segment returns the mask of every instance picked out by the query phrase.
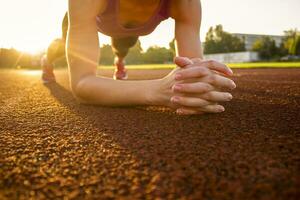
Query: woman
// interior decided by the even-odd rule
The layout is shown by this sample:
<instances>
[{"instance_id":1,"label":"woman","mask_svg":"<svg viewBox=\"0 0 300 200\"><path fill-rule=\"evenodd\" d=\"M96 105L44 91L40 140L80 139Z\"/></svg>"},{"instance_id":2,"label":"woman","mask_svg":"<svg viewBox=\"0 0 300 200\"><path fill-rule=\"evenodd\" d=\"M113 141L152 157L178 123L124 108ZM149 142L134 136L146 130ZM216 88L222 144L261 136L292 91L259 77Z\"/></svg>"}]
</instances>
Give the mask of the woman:
<instances>
[{"instance_id":1,"label":"woman","mask_svg":"<svg viewBox=\"0 0 300 200\"><path fill-rule=\"evenodd\" d=\"M201 20L201 6L199 0L84 0L69 0L69 6L68 10L69 22L68 33L66 45L71 87L73 93L77 100L82 103L112 106L145 105L157 105L168 106L175 109L178 114L220 113L226 109L218 103L231 100L232 96L228 91L235 88L235 83L226 76L232 75L232 71L225 65L214 61L207 61L203 60L199 33ZM171 72L164 78L155 80L129 81L117 80L126 78L126 71L124 65L124 60L129 48L133 46L137 40L138 36L150 34L160 22L170 17L175 20L175 33L177 56L174 61L178 67ZM117 68L115 74L115 80L103 77L97 77L96 73L100 52L98 36L98 31L112 37L112 45L116 56L115 63ZM51 55L44 59L45 73L51 76Z\"/></svg>"}]
</instances>

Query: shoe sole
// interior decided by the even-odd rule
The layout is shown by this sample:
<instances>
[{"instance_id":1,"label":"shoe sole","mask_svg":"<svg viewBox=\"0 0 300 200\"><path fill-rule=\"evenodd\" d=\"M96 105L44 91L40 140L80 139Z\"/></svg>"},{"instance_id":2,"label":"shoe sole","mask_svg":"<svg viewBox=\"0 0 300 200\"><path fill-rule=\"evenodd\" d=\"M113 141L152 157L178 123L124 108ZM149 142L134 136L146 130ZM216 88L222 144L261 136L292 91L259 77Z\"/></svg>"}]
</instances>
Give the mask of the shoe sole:
<instances>
[{"instance_id":1,"label":"shoe sole","mask_svg":"<svg viewBox=\"0 0 300 200\"><path fill-rule=\"evenodd\" d=\"M126 76L122 78L117 78L115 74L113 75L113 79L116 80L127 80L128 78L128 74L126 72Z\"/></svg>"},{"instance_id":2,"label":"shoe sole","mask_svg":"<svg viewBox=\"0 0 300 200\"><path fill-rule=\"evenodd\" d=\"M56 83L56 80L48 80L42 79L42 82L43 84Z\"/></svg>"},{"instance_id":3,"label":"shoe sole","mask_svg":"<svg viewBox=\"0 0 300 200\"><path fill-rule=\"evenodd\" d=\"M114 76L113 77L114 80L127 80L128 79L128 75L126 75L126 76L122 78L118 78Z\"/></svg>"}]
</instances>

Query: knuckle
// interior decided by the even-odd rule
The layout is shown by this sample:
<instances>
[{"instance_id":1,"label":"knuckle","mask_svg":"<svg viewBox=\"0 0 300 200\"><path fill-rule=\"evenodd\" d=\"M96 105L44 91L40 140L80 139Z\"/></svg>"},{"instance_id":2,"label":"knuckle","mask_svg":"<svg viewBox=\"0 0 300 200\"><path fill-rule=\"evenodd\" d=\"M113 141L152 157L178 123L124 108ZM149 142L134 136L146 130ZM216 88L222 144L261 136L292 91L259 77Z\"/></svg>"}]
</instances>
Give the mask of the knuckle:
<instances>
[{"instance_id":1,"label":"knuckle","mask_svg":"<svg viewBox=\"0 0 300 200\"><path fill-rule=\"evenodd\" d=\"M213 60L209 60L208 64L210 65L208 66L215 66L219 63L217 61Z\"/></svg>"},{"instance_id":2,"label":"knuckle","mask_svg":"<svg viewBox=\"0 0 300 200\"><path fill-rule=\"evenodd\" d=\"M201 99L198 99L198 105L201 106L206 106L210 104L206 101Z\"/></svg>"},{"instance_id":3,"label":"knuckle","mask_svg":"<svg viewBox=\"0 0 300 200\"><path fill-rule=\"evenodd\" d=\"M195 62L200 63L204 60L201 60L203 59L197 58L196 57Z\"/></svg>"},{"instance_id":4,"label":"knuckle","mask_svg":"<svg viewBox=\"0 0 300 200\"><path fill-rule=\"evenodd\" d=\"M209 77L209 83L214 84L215 84L217 79L216 75L212 75L210 76Z\"/></svg>"},{"instance_id":5,"label":"knuckle","mask_svg":"<svg viewBox=\"0 0 300 200\"><path fill-rule=\"evenodd\" d=\"M194 59L190 59L195 63L199 63L202 62L202 59L198 58L192 58Z\"/></svg>"},{"instance_id":6,"label":"knuckle","mask_svg":"<svg viewBox=\"0 0 300 200\"><path fill-rule=\"evenodd\" d=\"M200 76L201 75L205 72L205 68L203 67L199 67L197 68L197 72Z\"/></svg>"},{"instance_id":7,"label":"knuckle","mask_svg":"<svg viewBox=\"0 0 300 200\"><path fill-rule=\"evenodd\" d=\"M180 92L184 92L188 91L190 86L186 84L182 84L180 87Z\"/></svg>"},{"instance_id":8,"label":"knuckle","mask_svg":"<svg viewBox=\"0 0 300 200\"><path fill-rule=\"evenodd\" d=\"M204 75L206 75L210 74L211 71L206 67L203 67L203 71Z\"/></svg>"},{"instance_id":9,"label":"knuckle","mask_svg":"<svg viewBox=\"0 0 300 200\"><path fill-rule=\"evenodd\" d=\"M181 80L189 77L191 73L186 69L183 69L183 70L177 73L176 73L174 78L176 79L174 80L178 79L176 80Z\"/></svg>"},{"instance_id":10,"label":"knuckle","mask_svg":"<svg viewBox=\"0 0 300 200\"><path fill-rule=\"evenodd\" d=\"M206 94L206 97L209 99L214 99L214 93L212 92L210 92Z\"/></svg>"},{"instance_id":11,"label":"knuckle","mask_svg":"<svg viewBox=\"0 0 300 200\"><path fill-rule=\"evenodd\" d=\"M206 62L210 65L215 65L216 61L212 59L211 59Z\"/></svg>"},{"instance_id":12,"label":"knuckle","mask_svg":"<svg viewBox=\"0 0 300 200\"><path fill-rule=\"evenodd\" d=\"M199 92L206 92L210 91L210 87L209 84L202 83L199 87Z\"/></svg>"},{"instance_id":13,"label":"knuckle","mask_svg":"<svg viewBox=\"0 0 300 200\"><path fill-rule=\"evenodd\" d=\"M185 105L188 103L186 98L182 97L180 97L178 101L180 104Z\"/></svg>"}]
</instances>

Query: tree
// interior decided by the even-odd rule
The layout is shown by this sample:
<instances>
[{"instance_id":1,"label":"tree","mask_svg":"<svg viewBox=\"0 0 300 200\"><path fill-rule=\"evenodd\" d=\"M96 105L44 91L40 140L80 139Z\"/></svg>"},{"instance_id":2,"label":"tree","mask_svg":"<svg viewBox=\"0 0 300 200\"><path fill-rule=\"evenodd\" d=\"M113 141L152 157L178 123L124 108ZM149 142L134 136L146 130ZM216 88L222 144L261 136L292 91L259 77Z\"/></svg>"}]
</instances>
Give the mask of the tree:
<instances>
[{"instance_id":1,"label":"tree","mask_svg":"<svg viewBox=\"0 0 300 200\"><path fill-rule=\"evenodd\" d=\"M112 65L114 62L114 54L112 50L111 45L103 45L100 50L100 64L103 65Z\"/></svg>"},{"instance_id":2,"label":"tree","mask_svg":"<svg viewBox=\"0 0 300 200\"><path fill-rule=\"evenodd\" d=\"M143 64L143 57L142 53L143 49L142 49L140 40L138 40L136 44L130 49L128 55L126 57L126 63L129 64Z\"/></svg>"},{"instance_id":3,"label":"tree","mask_svg":"<svg viewBox=\"0 0 300 200\"><path fill-rule=\"evenodd\" d=\"M287 56L289 54L288 50L285 46L284 42L282 41L280 44L279 48L278 46L278 53L280 57Z\"/></svg>"},{"instance_id":4,"label":"tree","mask_svg":"<svg viewBox=\"0 0 300 200\"><path fill-rule=\"evenodd\" d=\"M295 29L290 29L292 30L285 31L285 35L284 44L285 49L288 51L288 54L293 55L300 55L300 32Z\"/></svg>"},{"instance_id":5,"label":"tree","mask_svg":"<svg viewBox=\"0 0 300 200\"><path fill-rule=\"evenodd\" d=\"M279 57L279 47L278 49L274 40L267 36L265 36L255 41L253 45L252 50L258 52L261 59L267 60L274 59L278 57Z\"/></svg>"},{"instance_id":6,"label":"tree","mask_svg":"<svg viewBox=\"0 0 300 200\"><path fill-rule=\"evenodd\" d=\"M237 37L232 35L229 33L224 31L222 25L217 25L215 28L211 27L210 28L206 35L205 45L204 48L204 54L223 53L245 51L245 44L243 40Z\"/></svg>"},{"instance_id":7,"label":"tree","mask_svg":"<svg viewBox=\"0 0 300 200\"><path fill-rule=\"evenodd\" d=\"M172 62L174 55L172 51L173 50L168 49L164 47L152 46L151 48L150 46L144 54L143 57L145 63L153 63L157 64L164 63Z\"/></svg>"},{"instance_id":8,"label":"tree","mask_svg":"<svg viewBox=\"0 0 300 200\"><path fill-rule=\"evenodd\" d=\"M175 38L173 39L171 39L173 40L169 42L169 49L174 53L172 54L176 55L176 49L175 40L176 42Z\"/></svg>"},{"instance_id":9,"label":"tree","mask_svg":"<svg viewBox=\"0 0 300 200\"><path fill-rule=\"evenodd\" d=\"M291 51L292 54L295 55L299 55L300 57L300 35L298 35L294 41L293 47Z\"/></svg>"},{"instance_id":10,"label":"tree","mask_svg":"<svg viewBox=\"0 0 300 200\"><path fill-rule=\"evenodd\" d=\"M35 67L39 65L39 57L26 53L18 51L17 50L12 48L10 49L1 48L0 51L0 67L3 68L7 68L26 67Z\"/></svg>"}]
</instances>

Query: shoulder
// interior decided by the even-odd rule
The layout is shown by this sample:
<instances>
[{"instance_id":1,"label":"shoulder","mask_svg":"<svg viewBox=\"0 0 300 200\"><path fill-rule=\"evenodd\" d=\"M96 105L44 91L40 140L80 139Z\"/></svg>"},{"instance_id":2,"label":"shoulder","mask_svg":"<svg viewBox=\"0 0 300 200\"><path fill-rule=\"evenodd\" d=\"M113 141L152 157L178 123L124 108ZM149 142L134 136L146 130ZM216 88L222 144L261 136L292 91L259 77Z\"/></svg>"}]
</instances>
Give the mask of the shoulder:
<instances>
[{"instance_id":1,"label":"shoulder","mask_svg":"<svg viewBox=\"0 0 300 200\"><path fill-rule=\"evenodd\" d=\"M70 16L70 18L77 18L77 17L81 19L93 18L95 17L100 13L104 11L107 5L107 2L110 0L68 0L68 8Z\"/></svg>"},{"instance_id":2,"label":"shoulder","mask_svg":"<svg viewBox=\"0 0 300 200\"><path fill-rule=\"evenodd\" d=\"M192 20L196 18L201 19L201 4L200 0L170 0L170 17L174 19L176 21L188 21Z\"/></svg>"}]
</instances>

